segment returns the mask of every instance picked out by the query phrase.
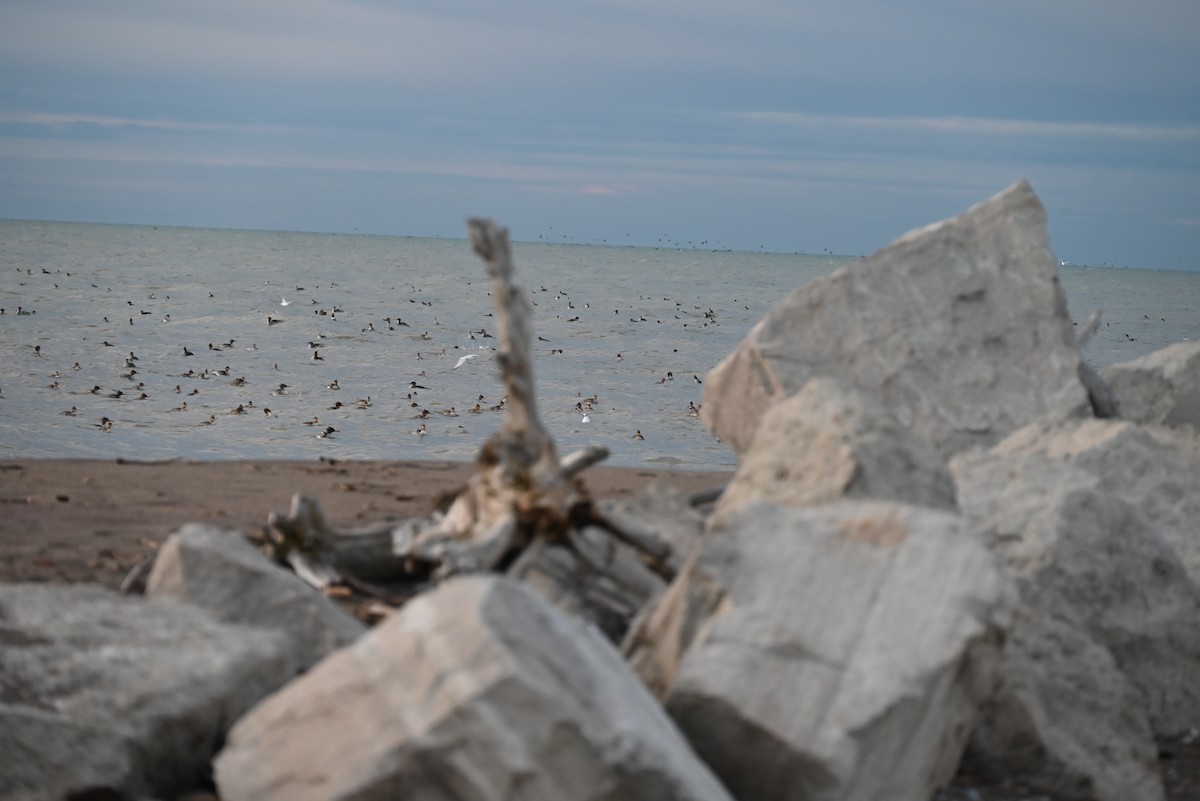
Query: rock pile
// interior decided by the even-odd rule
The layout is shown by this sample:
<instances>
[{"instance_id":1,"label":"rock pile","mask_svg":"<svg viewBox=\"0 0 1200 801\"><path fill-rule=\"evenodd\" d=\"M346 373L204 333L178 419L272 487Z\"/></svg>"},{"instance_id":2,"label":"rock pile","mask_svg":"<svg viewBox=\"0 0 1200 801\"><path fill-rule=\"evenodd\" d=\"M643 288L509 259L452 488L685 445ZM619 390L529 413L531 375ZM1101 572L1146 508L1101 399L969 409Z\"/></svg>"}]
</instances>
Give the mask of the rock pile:
<instances>
[{"instance_id":1,"label":"rock pile","mask_svg":"<svg viewBox=\"0 0 1200 801\"><path fill-rule=\"evenodd\" d=\"M738 472L707 515L688 499L657 489L520 554L506 550L518 530L505 522L481 576L445 560L425 591L368 632L301 580L229 532L187 526L162 548L142 600L91 589L0 586L0 799L172 795L211 777L222 799L752 799L928 801L965 759L975 776L1014 779L1059 799L1162 800L1154 739L1200 726L1200 350L1189 342L1097 374L1082 360L1050 250L1041 203L1023 182L953 219L912 232L882 251L786 297L705 381L704 418L741 456ZM374 532L358 554L414 541L412 526Z\"/></svg>"}]
</instances>

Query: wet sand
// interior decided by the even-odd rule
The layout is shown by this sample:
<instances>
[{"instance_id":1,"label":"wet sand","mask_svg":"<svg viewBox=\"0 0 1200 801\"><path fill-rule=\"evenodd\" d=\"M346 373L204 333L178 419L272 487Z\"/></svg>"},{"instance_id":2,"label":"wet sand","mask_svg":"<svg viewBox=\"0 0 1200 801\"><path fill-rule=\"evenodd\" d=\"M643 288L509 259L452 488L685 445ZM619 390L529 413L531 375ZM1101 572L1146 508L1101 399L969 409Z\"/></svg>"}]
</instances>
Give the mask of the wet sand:
<instances>
[{"instance_id":1,"label":"wet sand","mask_svg":"<svg viewBox=\"0 0 1200 801\"><path fill-rule=\"evenodd\" d=\"M391 519L405 519L429 512L437 498L462 486L474 467L469 463L410 461L266 461L141 463L119 460L12 460L0 462L0 581L95 582L115 589L133 566L150 555L162 541L186 522L207 522L253 534L263 527L271 510L287 511L293 494L300 493L317 498L332 528L351 528ZM726 482L732 474L608 467L599 464L581 474L586 487L596 499L633 497L651 481L663 481L690 493L707 490Z\"/></svg>"}]
</instances>

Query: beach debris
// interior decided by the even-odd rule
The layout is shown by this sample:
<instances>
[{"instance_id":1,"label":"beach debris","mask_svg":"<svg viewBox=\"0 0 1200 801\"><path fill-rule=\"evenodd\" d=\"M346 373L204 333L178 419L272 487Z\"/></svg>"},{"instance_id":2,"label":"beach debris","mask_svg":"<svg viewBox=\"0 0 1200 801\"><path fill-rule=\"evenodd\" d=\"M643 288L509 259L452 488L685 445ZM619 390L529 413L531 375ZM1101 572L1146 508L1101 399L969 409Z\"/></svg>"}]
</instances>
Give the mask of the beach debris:
<instances>
[{"instance_id":1,"label":"beach debris","mask_svg":"<svg viewBox=\"0 0 1200 801\"><path fill-rule=\"evenodd\" d=\"M1090 365L1081 359L1079 366L1079 377L1087 391L1093 414L1098 418L1115 418L1120 416L1118 400L1110 384ZM1099 328L1102 314L1101 310L1097 309L1092 311L1085 323L1076 332L1076 347L1082 352Z\"/></svg>"},{"instance_id":2,"label":"beach debris","mask_svg":"<svg viewBox=\"0 0 1200 801\"><path fill-rule=\"evenodd\" d=\"M484 263L496 304L497 360L505 390L504 421L499 431L482 445L467 485L447 500L443 509L426 517L341 536L329 529L314 499L294 497L290 515L272 513L268 520L268 550L277 561L288 563L304 579L320 589L342 581L356 586L375 581L437 582L462 573L503 572L537 586L553 602L592 621L617 641L638 609L674 575L669 562L671 546L646 529L609 520L594 505L578 474L608 456L607 448L590 447L560 460L554 440L538 414L531 356L531 304L516 283L506 230L487 220L469 220L471 243ZM424 389L413 380L412 389Z\"/></svg>"},{"instance_id":3,"label":"beach debris","mask_svg":"<svg viewBox=\"0 0 1200 801\"><path fill-rule=\"evenodd\" d=\"M990 689L1014 595L995 558L971 535L960 516L945 511L887 502L841 501L799 510L760 500L714 519L705 540L654 608L631 631L624 646L632 665L660 698L698 753L737 798L871 798L926 799L953 775L978 707Z\"/></svg>"},{"instance_id":4,"label":"beach debris","mask_svg":"<svg viewBox=\"0 0 1200 801\"><path fill-rule=\"evenodd\" d=\"M943 458L970 447L989 446L1026 423L1046 417L1061 418L1092 414L1079 374L1081 359L1048 239L1045 210L1028 183L1023 180L958 216L911 232L875 254L839 268L828 277L793 291L761 320L734 351L707 375L700 415L712 432L741 454L748 446L767 407L799 390L810 378L826 374L876 396L906 427L931 442Z\"/></svg>"},{"instance_id":5,"label":"beach debris","mask_svg":"<svg viewBox=\"0 0 1200 801\"><path fill-rule=\"evenodd\" d=\"M146 585L145 594L150 597L172 597L201 606L222 622L255 626L285 632L299 668L306 669L334 650L355 640L365 629L359 622L321 594L315 592L295 574L273 563L238 532L201 524L187 524L168 538L158 550Z\"/></svg>"},{"instance_id":6,"label":"beach debris","mask_svg":"<svg viewBox=\"0 0 1200 801\"><path fill-rule=\"evenodd\" d=\"M393 797L397 787L409 798L453 797L465 801L497 798L497 788L506 788L508 797L569 799L618 798L633 801L733 801L607 640L554 609L527 586L500 576L457 577L411 601L349 647L329 657L239 720L214 764L216 788L224 801L259 801L319 797L327 800Z\"/></svg>"},{"instance_id":7,"label":"beach debris","mask_svg":"<svg viewBox=\"0 0 1200 801\"><path fill-rule=\"evenodd\" d=\"M298 670L284 634L222 623L198 607L169 600L147 601L92 585L0 584L0 608L3 612L3 645L0 649L0 672L6 692L0 694L0 758L4 798L173 798L202 784L210 769L209 763L233 722L260 699L294 677Z\"/></svg>"},{"instance_id":8,"label":"beach debris","mask_svg":"<svg viewBox=\"0 0 1200 801\"><path fill-rule=\"evenodd\" d=\"M1189 341L1175 344L1140 358L1113 365L1101 371L1100 375L1111 386L1119 404L1121 417L1141 423L1156 424L1177 427L1187 425L1200 432L1200 341Z\"/></svg>"}]
</instances>

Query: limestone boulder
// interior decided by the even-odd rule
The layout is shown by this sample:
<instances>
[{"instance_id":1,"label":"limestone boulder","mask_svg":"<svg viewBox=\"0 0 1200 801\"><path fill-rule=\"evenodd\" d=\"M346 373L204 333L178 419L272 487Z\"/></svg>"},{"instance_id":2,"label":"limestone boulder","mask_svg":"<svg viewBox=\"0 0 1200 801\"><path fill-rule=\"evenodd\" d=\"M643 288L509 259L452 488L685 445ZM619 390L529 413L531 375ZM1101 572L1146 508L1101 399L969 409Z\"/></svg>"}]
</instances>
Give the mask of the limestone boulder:
<instances>
[{"instance_id":1,"label":"limestone boulder","mask_svg":"<svg viewBox=\"0 0 1200 801\"><path fill-rule=\"evenodd\" d=\"M1164 796L1156 746L1140 695L1127 679L1106 647L1098 643L1075 622L1048 611L1027 609L1018 614L1001 657L996 687L985 703L963 759L963 768L971 775L990 782L1016 782L1061 801L1162 801Z\"/></svg>"},{"instance_id":2,"label":"limestone boulder","mask_svg":"<svg viewBox=\"0 0 1200 801\"><path fill-rule=\"evenodd\" d=\"M159 550L147 581L146 594L151 597L172 597L203 607L219 620L261 627L285 633L294 650L298 668L307 668L335 649L352 642L366 630L363 625L291 572L276 565L235 531L199 524L188 524L167 539Z\"/></svg>"},{"instance_id":3,"label":"limestone boulder","mask_svg":"<svg viewBox=\"0 0 1200 801\"><path fill-rule=\"evenodd\" d=\"M91 585L63 586L16 584L0 586L0 797L7 799L89 797L171 797L201 785L230 724L254 703L292 677L296 668L282 635L218 622L201 609L171 600L145 601Z\"/></svg>"},{"instance_id":4,"label":"limestone boulder","mask_svg":"<svg viewBox=\"0 0 1200 801\"><path fill-rule=\"evenodd\" d=\"M888 500L950 510L956 509L954 482L943 458L928 443L903 426L885 408L862 391L829 378L819 377L809 380L799 392L767 409L748 449L743 452L736 474L716 505L717 517L759 499L795 508L833 502L845 498Z\"/></svg>"},{"instance_id":5,"label":"limestone boulder","mask_svg":"<svg viewBox=\"0 0 1200 801\"><path fill-rule=\"evenodd\" d=\"M750 445L754 432L769 406L800 390L812 377L831 376L871 394L896 416L900 424L926 440L945 458L967 448L990 445L1027 423L1046 417L1060 418L1091 414L1088 392L1080 378L1080 356L1047 234L1045 211L1029 184L1022 181L954 218L910 232L876 254L844 266L826 278L792 292L760 321L732 354L711 371L705 380L701 416L712 431L741 455Z\"/></svg>"},{"instance_id":6,"label":"limestone boulder","mask_svg":"<svg viewBox=\"0 0 1200 801\"><path fill-rule=\"evenodd\" d=\"M1013 598L1011 586L985 548L973 538L960 517L942 511L894 503L845 501L801 510L763 502L746 505L720 518L646 625L626 641L634 663L658 668L651 681L663 689L668 709L703 758L739 799L926 799L953 774L981 702L988 693Z\"/></svg>"},{"instance_id":7,"label":"limestone boulder","mask_svg":"<svg viewBox=\"0 0 1200 801\"><path fill-rule=\"evenodd\" d=\"M1177 545L1195 547L1200 497L1200 462L1195 461L1195 451L1151 428L1120 421L1088 420L1058 424L1035 424L1015 433L990 451L961 455L950 462L957 481L959 504L1017 582L1023 600L1029 607L1078 621L1085 633L1110 651L1120 669L1139 692L1153 730L1157 735L1170 735L1200 724L1200 586L1195 579L1196 561Z\"/></svg>"},{"instance_id":8,"label":"limestone boulder","mask_svg":"<svg viewBox=\"0 0 1200 801\"><path fill-rule=\"evenodd\" d=\"M455 799L708 799L727 801L729 796L602 635L560 613L529 588L504 577L454 578L416 599L350 646L335 653L241 718L215 763L215 779L223 801L287 799Z\"/></svg>"},{"instance_id":9,"label":"limestone boulder","mask_svg":"<svg viewBox=\"0 0 1200 801\"><path fill-rule=\"evenodd\" d=\"M1101 375L1112 388L1117 400L1121 417L1132 421L1173 426L1188 425L1200 431L1200 342L1179 342L1143 357L1113 365L1101 371Z\"/></svg>"}]
</instances>

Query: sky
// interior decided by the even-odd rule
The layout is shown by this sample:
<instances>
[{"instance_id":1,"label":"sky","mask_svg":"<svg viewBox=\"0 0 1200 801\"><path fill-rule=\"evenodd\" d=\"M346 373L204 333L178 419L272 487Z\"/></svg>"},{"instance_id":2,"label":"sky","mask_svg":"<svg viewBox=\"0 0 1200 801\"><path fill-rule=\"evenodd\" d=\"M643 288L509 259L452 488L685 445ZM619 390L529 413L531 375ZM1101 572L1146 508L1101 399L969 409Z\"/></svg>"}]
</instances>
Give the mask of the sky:
<instances>
[{"instance_id":1,"label":"sky","mask_svg":"<svg viewBox=\"0 0 1200 801\"><path fill-rule=\"evenodd\" d=\"M1059 257L1077 263L1200 269L1200 3L1195 0L607 0L414 0L5 0L0 6L0 218L463 237L467 216L489 216L508 227L514 240L686 246L855 255L872 253L911 229L955 214L1025 177L1047 206L1052 245Z\"/></svg>"}]
</instances>

